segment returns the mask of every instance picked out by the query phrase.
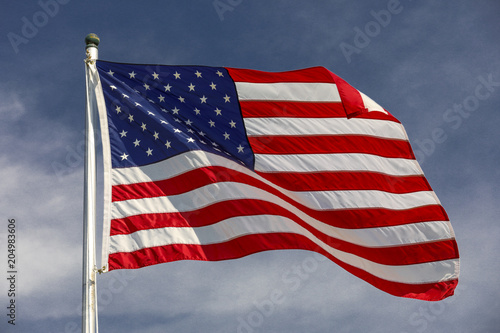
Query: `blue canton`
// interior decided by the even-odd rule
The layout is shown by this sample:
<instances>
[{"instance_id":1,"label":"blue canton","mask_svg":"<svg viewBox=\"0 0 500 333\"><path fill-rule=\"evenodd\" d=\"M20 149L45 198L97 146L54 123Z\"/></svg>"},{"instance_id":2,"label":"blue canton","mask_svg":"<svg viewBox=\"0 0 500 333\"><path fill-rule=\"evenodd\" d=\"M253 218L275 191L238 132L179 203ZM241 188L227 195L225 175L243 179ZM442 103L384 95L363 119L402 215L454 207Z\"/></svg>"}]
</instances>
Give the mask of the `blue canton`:
<instances>
[{"instance_id":1,"label":"blue canton","mask_svg":"<svg viewBox=\"0 0 500 333\"><path fill-rule=\"evenodd\" d=\"M254 157L247 139L234 83L224 68L196 66L130 65L96 61L108 112L108 124L113 168L141 166L157 162L193 150L202 150L224 156L253 169Z\"/></svg>"}]
</instances>

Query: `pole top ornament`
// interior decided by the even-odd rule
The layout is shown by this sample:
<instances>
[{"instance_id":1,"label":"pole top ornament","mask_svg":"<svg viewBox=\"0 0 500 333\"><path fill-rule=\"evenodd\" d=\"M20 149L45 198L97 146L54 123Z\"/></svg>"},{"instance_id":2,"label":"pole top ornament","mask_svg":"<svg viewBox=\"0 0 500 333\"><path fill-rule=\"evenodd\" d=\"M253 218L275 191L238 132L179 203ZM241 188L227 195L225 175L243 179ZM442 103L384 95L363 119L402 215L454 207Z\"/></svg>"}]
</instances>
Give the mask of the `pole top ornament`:
<instances>
[{"instance_id":1,"label":"pole top ornament","mask_svg":"<svg viewBox=\"0 0 500 333\"><path fill-rule=\"evenodd\" d=\"M93 33L89 33L85 38L86 48L93 47L98 48L99 43L100 41L99 37L95 34Z\"/></svg>"}]
</instances>

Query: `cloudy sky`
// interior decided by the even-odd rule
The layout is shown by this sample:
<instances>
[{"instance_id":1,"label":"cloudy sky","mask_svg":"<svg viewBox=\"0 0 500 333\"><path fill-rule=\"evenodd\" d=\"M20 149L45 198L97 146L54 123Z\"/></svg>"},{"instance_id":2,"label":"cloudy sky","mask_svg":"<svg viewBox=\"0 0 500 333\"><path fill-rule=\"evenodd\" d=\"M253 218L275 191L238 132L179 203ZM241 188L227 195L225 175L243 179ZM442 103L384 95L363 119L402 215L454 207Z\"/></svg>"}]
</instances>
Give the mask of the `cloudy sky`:
<instances>
[{"instance_id":1,"label":"cloudy sky","mask_svg":"<svg viewBox=\"0 0 500 333\"><path fill-rule=\"evenodd\" d=\"M133 63L224 66L279 71L315 66L324 66L385 107L405 125L412 146L430 183L446 209L454 227L461 256L461 276L455 296L438 303L398 298L384 293L320 257L306 251L278 251L255 254L242 259L214 263L183 261L129 271L115 271L98 276L99 327L104 332L497 332L500 325L499 243L500 185L499 161L500 47L499 1L413 1L409 0L319 1L213 0L201 1L94 1L44 0L4 2L0 15L0 150L0 271L0 332L81 332L83 164L85 92L84 60L84 38L89 32L97 33L101 39L98 56L104 60ZM7 236L9 219L16 221L16 326L8 325ZM294 284L287 283L295 267L308 264L309 274L294 277Z\"/></svg>"}]
</instances>

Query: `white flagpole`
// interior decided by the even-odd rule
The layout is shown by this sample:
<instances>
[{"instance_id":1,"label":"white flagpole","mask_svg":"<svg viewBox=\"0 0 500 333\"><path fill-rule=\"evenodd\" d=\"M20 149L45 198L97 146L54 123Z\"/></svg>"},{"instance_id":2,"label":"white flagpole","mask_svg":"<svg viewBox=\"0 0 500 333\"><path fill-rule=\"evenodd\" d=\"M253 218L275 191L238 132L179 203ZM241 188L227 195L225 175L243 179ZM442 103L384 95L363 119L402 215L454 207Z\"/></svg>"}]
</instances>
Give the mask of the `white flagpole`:
<instances>
[{"instance_id":1,"label":"white flagpole","mask_svg":"<svg viewBox=\"0 0 500 333\"><path fill-rule=\"evenodd\" d=\"M83 256L83 280L82 315L82 333L95 333L97 324L96 274L95 237L96 205L96 169L95 146L95 134L94 127L96 118L95 113L95 94L89 74L89 67L98 57L98 50L99 38L94 34L90 34L85 37L86 47L86 92L87 96L86 103L86 144L84 174L84 205Z\"/></svg>"}]
</instances>

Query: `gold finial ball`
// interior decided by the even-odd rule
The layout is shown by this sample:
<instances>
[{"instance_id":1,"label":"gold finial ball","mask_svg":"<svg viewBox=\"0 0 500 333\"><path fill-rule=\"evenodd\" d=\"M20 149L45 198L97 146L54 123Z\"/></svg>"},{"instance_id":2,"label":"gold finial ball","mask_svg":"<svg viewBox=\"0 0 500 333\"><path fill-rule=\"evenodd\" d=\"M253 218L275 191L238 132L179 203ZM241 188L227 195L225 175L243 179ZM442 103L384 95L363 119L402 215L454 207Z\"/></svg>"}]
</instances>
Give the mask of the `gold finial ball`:
<instances>
[{"instance_id":1,"label":"gold finial ball","mask_svg":"<svg viewBox=\"0 0 500 333\"><path fill-rule=\"evenodd\" d=\"M86 47L98 47L100 41L99 37L95 34L94 33L90 33L85 37Z\"/></svg>"}]
</instances>

